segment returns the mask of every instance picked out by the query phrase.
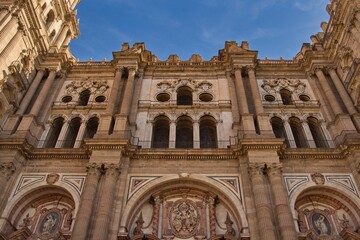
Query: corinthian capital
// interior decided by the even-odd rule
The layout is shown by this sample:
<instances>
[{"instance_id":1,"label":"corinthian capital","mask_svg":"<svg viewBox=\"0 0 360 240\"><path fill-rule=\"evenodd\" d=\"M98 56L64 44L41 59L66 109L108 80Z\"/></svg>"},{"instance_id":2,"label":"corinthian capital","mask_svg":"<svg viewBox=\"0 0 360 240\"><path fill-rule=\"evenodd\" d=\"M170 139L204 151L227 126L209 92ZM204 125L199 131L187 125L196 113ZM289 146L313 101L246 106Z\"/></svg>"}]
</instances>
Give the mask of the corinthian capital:
<instances>
[{"instance_id":1,"label":"corinthian capital","mask_svg":"<svg viewBox=\"0 0 360 240\"><path fill-rule=\"evenodd\" d=\"M247 65L245 68L246 73L249 74L251 72L255 73L255 67L252 65Z\"/></svg>"},{"instance_id":2,"label":"corinthian capital","mask_svg":"<svg viewBox=\"0 0 360 240\"><path fill-rule=\"evenodd\" d=\"M109 164L104 164L103 170L104 168L105 172L105 175L108 176L112 176L117 177L120 173L121 169L121 165L117 164L112 164L113 163Z\"/></svg>"},{"instance_id":3,"label":"corinthian capital","mask_svg":"<svg viewBox=\"0 0 360 240\"><path fill-rule=\"evenodd\" d=\"M8 179L10 178L13 173L14 173L16 169L15 165L11 162L6 162L8 163L1 163L0 166L0 171L1 175Z\"/></svg>"},{"instance_id":4,"label":"corinthian capital","mask_svg":"<svg viewBox=\"0 0 360 240\"><path fill-rule=\"evenodd\" d=\"M264 164L260 163L250 163L249 166L249 172L250 176L256 176L260 175L260 176L264 174Z\"/></svg>"},{"instance_id":5,"label":"corinthian capital","mask_svg":"<svg viewBox=\"0 0 360 240\"><path fill-rule=\"evenodd\" d=\"M268 176L269 175L280 175L282 172L282 163L270 163L272 164L268 164L267 169Z\"/></svg>"},{"instance_id":6,"label":"corinthian capital","mask_svg":"<svg viewBox=\"0 0 360 240\"><path fill-rule=\"evenodd\" d=\"M86 168L88 175L98 176L100 174L100 170L101 166L100 165L95 163L90 163L92 164L88 164L86 167Z\"/></svg>"}]
</instances>

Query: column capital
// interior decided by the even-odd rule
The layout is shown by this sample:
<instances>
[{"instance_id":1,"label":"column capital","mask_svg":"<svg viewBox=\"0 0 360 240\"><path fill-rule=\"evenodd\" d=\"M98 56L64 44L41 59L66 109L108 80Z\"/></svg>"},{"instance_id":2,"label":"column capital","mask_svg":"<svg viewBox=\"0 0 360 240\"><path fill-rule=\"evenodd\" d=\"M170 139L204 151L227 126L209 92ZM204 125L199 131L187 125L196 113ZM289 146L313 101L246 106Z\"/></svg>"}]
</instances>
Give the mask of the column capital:
<instances>
[{"instance_id":1,"label":"column capital","mask_svg":"<svg viewBox=\"0 0 360 240\"><path fill-rule=\"evenodd\" d=\"M1 175L5 177L7 179L9 179L14 172L15 172L16 168L13 162L8 162L4 163L1 163L0 166L0 171Z\"/></svg>"},{"instance_id":2,"label":"column capital","mask_svg":"<svg viewBox=\"0 0 360 240\"><path fill-rule=\"evenodd\" d=\"M121 170L121 164L112 164L114 163L109 164L105 163L102 168L104 170L104 174L107 176L117 177L120 174Z\"/></svg>"},{"instance_id":3,"label":"column capital","mask_svg":"<svg viewBox=\"0 0 360 240\"><path fill-rule=\"evenodd\" d=\"M99 176L100 174L100 168L101 166L99 164L95 163L91 163L86 166L86 170L89 176L90 175Z\"/></svg>"},{"instance_id":4,"label":"column capital","mask_svg":"<svg viewBox=\"0 0 360 240\"><path fill-rule=\"evenodd\" d=\"M269 176L274 175L280 175L282 173L282 169L283 167L282 163L272 163L267 165L267 172Z\"/></svg>"},{"instance_id":5,"label":"column capital","mask_svg":"<svg viewBox=\"0 0 360 240\"><path fill-rule=\"evenodd\" d=\"M262 163L249 163L249 172L250 176L260 176L258 175L262 176L264 173L264 169L265 165Z\"/></svg>"},{"instance_id":6,"label":"column capital","mask_svg":"<svg viewBox=\"0 0 360 240\"><path fill-rule=\"evenodd\" d=\"M255 73L255 66L251 65L247 65L246 67L245 65L245 72L248 74L251 72Z\"/></svg>"},{"instance_id":7,"label":"column capital","mask_svg":"<svg viewBox=\"0 0 360 240\"><path fill-rule=\"evenodd\" d=\"M326 70L330 73L332 71L336 71L337 69L338 68L334 65L328 65L330 66L326 66Z\"/></svg>"}]
</instances>

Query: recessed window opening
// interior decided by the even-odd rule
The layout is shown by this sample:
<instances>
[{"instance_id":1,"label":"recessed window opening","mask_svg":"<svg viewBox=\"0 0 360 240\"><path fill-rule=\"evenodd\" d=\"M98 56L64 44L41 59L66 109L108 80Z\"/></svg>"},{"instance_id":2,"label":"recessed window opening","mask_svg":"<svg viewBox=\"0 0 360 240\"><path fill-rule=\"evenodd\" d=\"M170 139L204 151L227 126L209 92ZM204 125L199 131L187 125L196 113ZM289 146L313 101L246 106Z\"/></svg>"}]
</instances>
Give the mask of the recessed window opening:
<instances>
[{"instance_id":1,"label":"recessed window opening","mask_svg":"<svg viewBox=\"0 0 360 240\"><path fill-rule=\"evenodd\" d=\"M177 105L192 105L193 101L192 94L192 89L190 87L184 86L182 87L180 87L177 91Z\"/></svg>"}]
</instances>

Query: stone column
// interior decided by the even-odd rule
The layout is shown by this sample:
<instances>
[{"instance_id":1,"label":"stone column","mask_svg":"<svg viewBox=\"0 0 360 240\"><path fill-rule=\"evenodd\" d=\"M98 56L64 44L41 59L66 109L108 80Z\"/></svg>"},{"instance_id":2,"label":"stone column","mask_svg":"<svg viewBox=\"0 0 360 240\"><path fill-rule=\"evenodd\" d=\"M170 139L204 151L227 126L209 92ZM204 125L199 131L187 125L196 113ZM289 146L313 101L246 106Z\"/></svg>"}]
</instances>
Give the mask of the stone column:
<instances>
[{"instance_id":1,"label":"stone column","mask_svg":"<svg viewBox=\"0 0 360 240\"><path fill-rule=\"evenodd\" d=\"M44 75L44 70L38 70L38 71L35 78L31 84L24 97L22 100L20 105L16 113L16 114L23 115L25 112L40 83Z\"/></svg>"},{"instance_id":2,"label":"stone column","mask_svg":"<svg viewBox=\"0 0 360 240\"><path fill-rule=\"evenodd\" d=\"M89 238L87 238L88 228L90 223L94 202L96 195L99 179L101 174L99 170L100 166L94 163L87 165L87 172L88 172L84 188L81 196L79 208L76 216L71 238L73 240L85 240Z\"/></svg>"},{"instance_id":3,"label":"stone column","mask_svg":"<svg viewBox=\"0 0 360 240\"><path fill-rule=\"evenodd\" d=\"M196 121L194 121L193 126L193 144L194 148L200 148L200 134L199 123L196 119Z\"/></svg>"},{"instance_id":4,"label":"stone column","mask_svg":"<svg viewBox=\"0 0 360 240\"><path fill-rule=\"evenodd\" d=\"M56 46L59 48L61 47L67 35L69 30L69 26L68 25L64 25L61 31L56 40L55 45Z\"/></svg>"},{"instance_id":5,"label":"stone column","mask_svg":"<svg viewBox=\"0 0 360 240\"><path fill-rule=\"evenodd\" d=\"M92 238L93 240L108 239L109 228L111 216L111 213L113 205L115 192L115 188L118 177L120 173L120 167L115 164L105 164L105 170L104 181L102 186L103 188L99 199L98 210L95 219L95 226Z\"/></svg>"},{"instance_id":6,"label":"stone column","mask_svg":"<svg viewBox=\"0 0 360 240\"><path fill-rule=\"evenodd\" d=\"M295 141L291 128L291 127L288 121L285 121L283 122L285 131L289 144L291 148L295 148L297 147Z\"/></svg>"},{"instance_id":7,"label":"stone column","mask_svg":"<svg viewBox=\"0 0 360 240\"><path fill-rule=\"evenodd\" d=\"M247 66L246 69L246 71L249 77L250 87L251 92L255 107L256 114L260 114L264 113L263 104L262 106L261 98L258 87L255 75L255 68L252 66Z\"/></svg>"},{"instance_id":8,"label":"stone column","mask_svg":"<svg viewBox=\"0 0 360 240\"><path fill-rule=\"evenodd\" d=\"M260 235L260 239L273 240L277 240L276 232L272 217L272 212L267 193L267 191L264 180L264 174L263 172L264 168L264 164L256 163L250 163L249 165L250 177L251 179L255 205L258 223L258 226Z\"/></svg>"},{"instance_id":9,"label":"stone column","mask_svg":"<svg viewBox=\"0 0 360 240\"><path fill-rule=\"evenodd\" d=\"M78 132L74 146L74 148L78 148L81 147L83 140L87 124L88 123L84 120L82 120L82 122Z\"/></svg>"},{"instance_id":10,"label":"stone column","mask_svg":"<svg viewBox=\"0 0 360 240\"><path fill-rule=\"evenodd\" d=\"M9 13L9 11L8 7L4 7L0 8L0 25L4 24L3 23L3 20L6 18Z\"/></svg>"},{"instance_id":11,"label":"stone column","mask_svg":"<svg viewBox=\"0 0 360 240\"><path fill-rule=\"evenodd\" d=\"M32 108L30 112L31 115L37 116L41 108L44 104L46 101L47 96L54 81L56 75L56 71L55 70L51 70L53 71L50 71L49 75L46 80L44 85Z\"/></svg>"},{"instance_id":12,"label":"stone column","mask_svg":"<svg viewBox=\"0 0 360 240\"><path fill-rule=\"evenodd\" d=\"M246 214L248 221L250 237L250 239L259 239L259 230L257 224L257 219L255 206L254 201L248 170L248 164L245 157L240 156L239 159L239 172L241 179L243 188L245 208Z\"/></svg>"},{"instance_id":13,"label":"stone column","mask_svg":"<svg viewBox=\"0 0 360 240\"><path fill-rule=\"evenodd\" d=\"M117 68L116 71L113 83L111 88L111 92L107 103L106 113L109 114L113 114L115 111L116 102L120 96L120 91L121 79L123 72L123 68Z\"/></svg>"},{"instance_id":14,"label":"stone column","mask_svg":"<svg viewBox=\"0 0 360 240\"><path fill-rule=\"evenodd\" d=\"M333 82L338 92L348 111L351 115L357 113L357 111L351 98L345 88L342 82L338 76L337 74L334 66L328 68L328 71Z\"/></svg>"},{"instance_id":15,"label":"stone column","mask_svg":"<svg viewBox=\"0 0 360 240\"><path fill-rule=\"evenodd\" d=\"M0 51L1 53L4 48L5 50L6 45L11 41L12 35L13 34L10 34L13 29L16 28L16 27L18 20L16 16L12 16L10 20L10 21L7 22L3 29L1 29L0 34Z\"/></svg>"},{"instance_id":16,"label":"stone column","mask_svg":"<svg viewBox=\"0 0 360 240\"><path fill-rule=\"evenodd\" d=\"M248 104L247 101L246 94L245 90L242 76L241 72L241 68L238 68L234 70L235 80L235 85L237 96L238 104L240 112L240 114L249 114Z\"/></svg>"},{"instance_id":17,"label":"stone column","mask_svg":"<svg viewBox=\"0 0 360 240\"><path fill-rule=\"evenodd\" d=\"M333 118L332 113L329 109L329 108L326 101L323 97L320 86L318 84L315 80L314 77L316 77L316 75L314 76L315 75L308 73L309 83L315 95L318 99L320 103L320 108L321 108L325 118L327 122L331 122Z\"/></svg>"},{"instance_id":18,"label":"stone column","mask_svg":"<svg viewBox=\"0 0 360 240\"><path fill-rule=\"evenodd\" d=\"M282 176L282 163L273 163L268 166L267 172L269 179L271 187L272 196L275 207L276 214L278 221L281 239L288 240L297 240L298 238L295 226L294 221L289 205L287 194L283 183Z\"/></svg>"},{"instance_id":19,"label":"stone column","mask_svg":"<svg viewBox=\"0 0 360 240\"><path fill-rule=\"evenodd\" d=\"M216 223L215 200L213 196L208 196L207 201L208 201L209 211L210 229L210 235L209 239L216 236Z\"/></svg>"},{"instance_id":20,"label":"stone column","mask_svg":"<svg viewBox=\"0 0 360 240\"><path fill-rule=\"evenodd\" d=\"M160 212L160 208L162 203L162 199L158 196L155 196L154 198L153 215L152 221L153 223L153 228L152 235L155 236L161 237L161 226L159 229L159 221L161 217Z\"/></svg>"},{"instance_id":21,"label":"stone column","mask_svg":"<svg viewBox=\"0 0 360 240\"><path fill-rule=\"evenodd\" d=\"M335 115L341 114L342 112L341 108L337 100L336 102L335 99L337 99L325 77L321 68L316 68L314 71L324 92L328 99L328 101Z\"/></svg>"},{"instance_id":22,"label":"stone column","mask_svg":"<svg viewBox=\"0 0 360 240\"><path fill-rule=\"evenodd\" d=\"M61 148L64 144L65 138L66 140L66 135L68 131L69 125L70 123L69 122L70 120L65 119L63 124L59 135L56 143L55 148Z\"/></svg>"},{"instance_id":23,"label":"stone column","mask_svg":"<svg viewBox=\"0 0 360 240\"><path fill-rule=\"evenodd\" d=\"M119 118L116 119L115 130L117 131L124 132L124 137L125 135L126 137L125 132L127 130L127 126L128 118L130 113L130 109L133 97L134 91L134 85L136 70L135 68L130 68L129 70L128 77L125 88L124 95L122 100Z\"/></svg>"},{"instance_id":24,"label":"stone column","mask_svg":"<svg viewBox=\"0 0 360 240\"><path fill-rule=\"evenodd\" d=\"M302 128L303 128L306 139L305 139L307 142L309 147L311 148L315 148L317 147L313 138L313 136L310 129L308 124L306 120L302 120Z\"/></svg>"},{"instance_id":25,"label":"stone column","mask_svg":"<svg viewBox=\"0 0 360 240\"><path fill-rule=\"evenodd\" d=\"M169 139L169 148L175 148L176 136L176 122L174 121L170 121Z\"/></svg>"}]
</instances>

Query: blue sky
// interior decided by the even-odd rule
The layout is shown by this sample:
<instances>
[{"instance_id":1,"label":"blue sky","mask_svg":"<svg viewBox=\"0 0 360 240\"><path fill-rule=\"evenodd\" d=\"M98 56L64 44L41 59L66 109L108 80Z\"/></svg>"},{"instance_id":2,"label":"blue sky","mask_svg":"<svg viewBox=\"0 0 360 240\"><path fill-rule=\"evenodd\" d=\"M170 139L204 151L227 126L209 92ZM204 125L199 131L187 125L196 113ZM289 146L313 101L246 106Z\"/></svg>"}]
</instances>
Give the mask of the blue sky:
<instances>
[{"instance_id":1,"label":"blue sky","mask_svg":"<svg viewBox=\"0 0 360 240\"><path fill-rule=\"evenodd\" d=\"M91 58L95 61L104 59L111 60L113 51L119 51L123 42L128 42L131 46L136 42L145 42L146 49L150 50L162 60L166 60L170 54L177 54L183 60L188 60L192 54L201 54L205 61L218 54L218 50L223 48L225 41L237 41L240 45L241 41L248 41L250 49L259 51L258 58L278 59L279 58L292 59L300 49L303 42L310 42L310 36L320 31L320 22L329 20L329 16L324 9L330 0L100 0L82 0L77 7L78 15L80 22L80 36L71 43L70 47L75 57L82 61L86 61Z\"/></svg>"}]
</instances>

